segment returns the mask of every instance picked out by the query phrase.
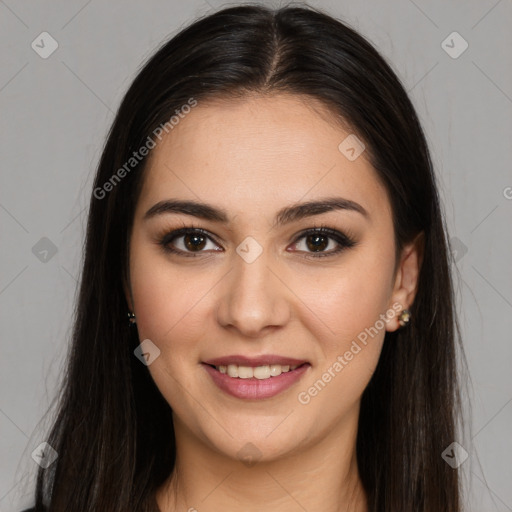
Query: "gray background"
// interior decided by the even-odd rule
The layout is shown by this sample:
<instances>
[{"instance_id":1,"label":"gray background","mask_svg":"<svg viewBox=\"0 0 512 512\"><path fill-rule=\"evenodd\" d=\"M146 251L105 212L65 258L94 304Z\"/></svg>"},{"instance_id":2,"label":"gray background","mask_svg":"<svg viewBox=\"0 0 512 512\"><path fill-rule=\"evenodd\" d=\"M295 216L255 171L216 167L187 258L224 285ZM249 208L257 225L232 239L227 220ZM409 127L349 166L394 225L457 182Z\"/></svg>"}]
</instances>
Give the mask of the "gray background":
<instances>
[{"instance_id":1,"label":"gray background","mask_svg":"<svg viewBox=\"0 0 512 512\"><path fill-rule=\"evenodd\" d=\"M0 0L0 104L1 154L0 221L2 241L0 285L0 323L2 330L0 369L0 512L10 512L31 504L36 465L30 454L44 439L51 417L43 418L54 396L66 353L92 179L106 133L122 97L142 61L152 53L160 43L196 17L229 4L214 0L181 1L69 1L39 2ZM462 468L468 491L466 511L512 511L512 396L511 359L512 275L510 266L512 194L511 150L512 116L512 0L432 1L320 1L311 2L352 25L377 46L404 82L417 109L428 138L439 179L447 219L456 254L458 304L471 377L470 389L472 429L456 440L470 453ZM30 45L45 30L59 43L56 51L44 60ZM445 39L456 30L470 46L454 59L446 51L459 53L463 43L457 36ZM45 254L40 250L53 244L58 252Z\"/></svg>"}]
</instances>

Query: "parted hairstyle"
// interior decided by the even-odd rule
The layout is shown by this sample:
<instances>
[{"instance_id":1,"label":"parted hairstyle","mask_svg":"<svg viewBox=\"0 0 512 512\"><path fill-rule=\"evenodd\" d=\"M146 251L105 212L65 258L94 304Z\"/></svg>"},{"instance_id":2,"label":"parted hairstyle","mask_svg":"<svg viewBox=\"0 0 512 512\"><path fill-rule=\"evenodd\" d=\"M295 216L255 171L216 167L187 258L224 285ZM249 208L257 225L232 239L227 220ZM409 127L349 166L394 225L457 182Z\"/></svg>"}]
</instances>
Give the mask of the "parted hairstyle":
<instances>
[{"instance_id":1,"label":"parted hairstyle","mask_svg":"<svg viewBox=\"0 0 512 512\"><path fill-rule=\"evenodd\" d=\"M275 8L249 4L222 9L198 19L158 48L140 69L124 97L106 139L91 194L80 281L75 303L72 338L48 440L59 456L49 468L39 470L35 493L37 511L109 512L158 511L154 492L172 473L175 462L175 439L170 407L154 383L147 368L133 354L140 342L136 329L130 329L123 284L127 278L129 240L147 156L128 169L125 164L174 113L193 98L200 104L212 99L238 99L247 94L292 94L321 101L329 110L334 122L345 123L366 145L366 155L387 190L392 208L397 258L402 247L420 233L424 233L424 250L416 297L411 307L412 319L407 328L386 333L380 359L371 380L362 395L356 447L358 467L371 512L458 512L462 509L460 475L441 458L442 451L455 440L462 411L457 349L462 349L456 312L448 237L428 145L414 108L396 73L372 45L347 24L310 5L289 5ZM114 173L123 178L112 182Z\"/></svg>"}]
</instances>

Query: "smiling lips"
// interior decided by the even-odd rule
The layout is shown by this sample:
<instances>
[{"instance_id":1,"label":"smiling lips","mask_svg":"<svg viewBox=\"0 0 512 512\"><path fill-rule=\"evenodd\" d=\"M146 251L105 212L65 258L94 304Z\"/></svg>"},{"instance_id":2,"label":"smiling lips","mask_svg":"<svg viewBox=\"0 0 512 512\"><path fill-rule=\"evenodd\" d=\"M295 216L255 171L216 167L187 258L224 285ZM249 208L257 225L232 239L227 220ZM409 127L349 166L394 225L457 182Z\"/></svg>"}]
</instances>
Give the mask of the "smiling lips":
<instances>
[{"instance_id":1,"label":"smiling lips","mask_svg":"<svg viewBox=\"0 0 512 512\"><path fill-rule=\"evenodd\" d=\"M274 355L262 356L255 358L250 358L238 355L233 355L204 361L205 363L215 367L220 373L228 375L233 378L238 378L245 379L254 378L262 380L278 376L289 371L293 371L300 366L306 363L306 361Z\"/></svg>"},{"instance_id":2,"label":"smiling lips","mask_svg":"<svg viewBox=\"0 0 512 512\"><path fill-rule=\"evenodd\" d=\"M256 358L250 358L238 355L206 360L203 365L212 378L215 384L222 390L229 394L238 398L258 399L271 397L285 390L298 380L311 365L306 361L274 355L263 356Z\"/></svg>"},{"instance_id":3,"label":"smiling lips","mask_svg":"<svg viewBox=\"0 0 512 512\"><path fill-rule=\"evenodd\" d=\"M254 367L232 364L225 366L227 365L214 366L221 373L226 374L233 378L239 378L243 379L254 378L262 380L272 377L276 377L286 372L295 370L300 365L289 366L291 365L263 365Z\"/></svg>"}]
</instances>

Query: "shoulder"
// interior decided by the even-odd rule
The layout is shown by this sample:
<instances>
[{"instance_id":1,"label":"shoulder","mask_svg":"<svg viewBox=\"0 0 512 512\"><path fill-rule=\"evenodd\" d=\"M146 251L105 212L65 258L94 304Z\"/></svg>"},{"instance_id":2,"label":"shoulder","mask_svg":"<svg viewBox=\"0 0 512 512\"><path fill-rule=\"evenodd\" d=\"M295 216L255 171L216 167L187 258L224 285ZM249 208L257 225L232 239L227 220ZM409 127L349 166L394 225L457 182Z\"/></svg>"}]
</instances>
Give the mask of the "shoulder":
<instances>
[{"instance_id":1,"label":"shoulder","mask_svg":"<svg viewBox=\"0 0 512 512\"><path fill-rule=\"evenodd\" d=\"M36 509L34 508L29 508L31 509L26 509L23 511L21 512L35 512Z\"/></svg>"}]
</instances>

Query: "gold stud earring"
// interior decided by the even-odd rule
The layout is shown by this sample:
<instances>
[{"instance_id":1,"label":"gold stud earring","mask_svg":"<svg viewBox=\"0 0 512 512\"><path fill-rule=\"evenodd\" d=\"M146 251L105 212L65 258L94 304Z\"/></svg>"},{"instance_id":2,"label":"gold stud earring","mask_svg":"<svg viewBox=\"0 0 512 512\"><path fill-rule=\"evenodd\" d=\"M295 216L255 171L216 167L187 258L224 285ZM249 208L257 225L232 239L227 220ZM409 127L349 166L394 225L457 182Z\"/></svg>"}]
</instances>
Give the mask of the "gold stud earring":
<instances>
[{"instance_id":1,"label":"gold stud earring","mask_svg":"<svg viewBox=\"0 0 512 512\"><path fill-rule=\"evenodd\" d=\"M408 324L411 318L411 313L409 310L405 309L400 313L399 318L399 323L401 327L402 327Z\"/></svg>"},{"instance_id":2,"label":"gold stud earring","mask_svg":"<svg viewBox=\"0 0 512 512\"><path fill-rule=\"evenodd\" d=\"M128 317L130 325L134 325L136 322L135 314L132 312L128 312Z\"/></svg>"}]
</instances>

